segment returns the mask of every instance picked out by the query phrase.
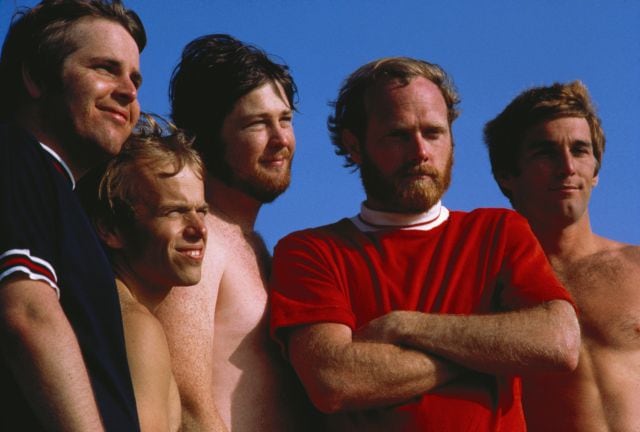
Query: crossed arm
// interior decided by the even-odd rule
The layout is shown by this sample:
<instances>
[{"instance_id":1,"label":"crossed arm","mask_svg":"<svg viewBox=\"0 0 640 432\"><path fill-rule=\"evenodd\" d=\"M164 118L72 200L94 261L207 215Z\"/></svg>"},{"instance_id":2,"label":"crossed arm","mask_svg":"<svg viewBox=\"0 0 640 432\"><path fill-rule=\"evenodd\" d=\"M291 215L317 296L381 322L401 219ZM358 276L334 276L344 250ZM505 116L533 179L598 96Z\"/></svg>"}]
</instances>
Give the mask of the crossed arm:
<instances>
[{"instance_id":1,"label":"crossed arm","mask_svg":"<svg viewBox=\"0 0 640 432\"><path fill-rule=\"evenodd\" d=\"M290 359L315 405L325 412L372 408L403 402L429 391L460 373L462 366L487 373L516 374L531 370L573 370L577 365L580 337L578 322L572 306L564 300L555 300L530 309L490 315L450 315L403 311L394 311L372 321L353 334L347 326L327 323L304 326L291 331L288 341Z\"/></svg>"},{"instance_id":2,"label":"crossed arm","mask_svg":"<svg viewBox=\"0 0 640 432\"><path fill-rule=\"evenodd\" d=\"M22 392L36 414L41 424L49 430L82 431L102 431L103 427L86 368L75 334L62 309L54 291L44 282L29 280L26 276L8 279L0 283L0 324L2 353Z\"/></svg>"}]
</instances>

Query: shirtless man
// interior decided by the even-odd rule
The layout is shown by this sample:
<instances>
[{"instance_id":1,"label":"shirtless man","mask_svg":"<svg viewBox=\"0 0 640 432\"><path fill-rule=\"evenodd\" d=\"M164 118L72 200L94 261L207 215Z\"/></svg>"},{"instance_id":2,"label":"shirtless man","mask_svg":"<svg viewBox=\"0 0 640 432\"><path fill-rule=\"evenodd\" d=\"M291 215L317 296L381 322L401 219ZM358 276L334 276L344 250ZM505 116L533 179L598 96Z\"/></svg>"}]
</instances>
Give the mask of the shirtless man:
<instances>
[{"instance_id":1,"label":"shirtless man","mask_svg":"<svg viewBox=\"0 0 640 432\"><path fill-rule=\"evenodd\" d=\"M536 374L523 377L524 403L528 426L530 431L640 431L640 295L637 290L640 279L640 248L596 235L591 230L588 205L592 189L596 186L605 144L604 134L586 88L578 81L530 89L518 96L498 117L487 124L484 137L489 149L494 177L514 208L527 218L557 274L573 295L578 307L582 330L582 345L578 367L573 374Z\"/></svg>"},{"instance_id":2,"label":"shirtless man","mask_svg":"<svg viewBox=\"0 0 640 432\"><path fill-rule=\"evenodd\" d=\"M163 138L159 127L130 138L119 155L109 163L100 183L98 204L94 218L100 236L107 246L116 277L116 282L122 313L127 354L142 432L149 431L177 431L180 426L181 410L178 389L172 373L168 344L162 326L154 314L158 305L176 285L193 285L200 281L201 268L206 240L204 221L208 206L204 200L203 169L199 156L191 147L188 140L179 132Z\"/></svg>"},{"instance_id":3,"label":"shirtless man","mask_svg":"<svg viewBox=\"0 0 640 432\"><path fill-rule=\"evenodd\" d=\"M253 229L261 204L271 202L288 187L295 140L292 126L294 83L286 67L274 63L261 51L226 35L208 35L195 40L186 46L171 81L172 115L177 125L196 134L195 145L206 165L205 192L210 211L206 218L209 240L204 263L202 280L198 288L175 288L159 308L159 316L166 330L183 407L183 428L188 431L273 431L306 430L295 422L294 416L303 415L303 409L296 405L304 401L304 395L268 334L266 311L267 294L265 284L269 274L270 258L262 239Z\"/></svg>"}]
</instances>

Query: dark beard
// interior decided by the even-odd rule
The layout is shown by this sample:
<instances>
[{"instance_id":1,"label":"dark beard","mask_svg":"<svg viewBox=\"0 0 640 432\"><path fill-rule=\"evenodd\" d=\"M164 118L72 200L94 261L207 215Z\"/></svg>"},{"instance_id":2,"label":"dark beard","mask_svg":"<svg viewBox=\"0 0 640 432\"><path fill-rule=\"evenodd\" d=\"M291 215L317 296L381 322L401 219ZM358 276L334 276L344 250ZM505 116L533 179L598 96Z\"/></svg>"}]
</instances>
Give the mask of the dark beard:
<instances>
[{"instance_id":1,"label":"dark beard","mask_svg":"<svg viewBox=\"0 0 640 432\"><path fill-rule=\"evenodd\" d=\"M444 172L439 172L433 168L423 165L409 164L402 167L394 173L392 178L386 178L372 161L366 152L362 152L362 162L360 166L360 175L367 196L383 204L386 209L393 212L418 214L428 210L439 201L450 185L453 160L452 153L446 165ZM432 184L425 186L416 182L403 184L402 178L408 174L418 174L429 175Z\"/></svg>"},{"instance_id":2,"label":"dark beard","mask_svg":"<svg viewBox=\"0 0 640 432\"><path fill-rule=\"evenodd\" d=\"M212 173L211 174L230 187L238 190L248 195L262 204L271 203L287 189L290 183L290 166L287 173L276 181L256 173L248 178L242 178L236 175L225 161L219 161L219 165L223 165L222 169Z\"/></svg>"}]
</instances>

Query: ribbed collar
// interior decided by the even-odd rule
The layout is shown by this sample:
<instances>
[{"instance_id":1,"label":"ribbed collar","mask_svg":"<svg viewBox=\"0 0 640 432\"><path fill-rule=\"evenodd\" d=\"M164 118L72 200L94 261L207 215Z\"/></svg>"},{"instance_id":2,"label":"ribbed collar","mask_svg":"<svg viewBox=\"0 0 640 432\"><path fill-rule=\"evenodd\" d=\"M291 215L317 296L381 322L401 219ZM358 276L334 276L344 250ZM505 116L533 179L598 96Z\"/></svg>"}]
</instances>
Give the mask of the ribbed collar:
<instances>
[{"instance_id":1,"label":"ribbed collar","mask_svg":"<svg viewBox=\"0 0 640 432\"><path fill-rule=\"evenodd\" d=\"M362 202L360 214L350 219L356 226L359 230L366 232L392 229L428 231L440 225L448 219L449 215L449 210L439 201L427 211L419 214L406 214L385 212L373 210L367 207Z\"/></svg>"}]
</instances>

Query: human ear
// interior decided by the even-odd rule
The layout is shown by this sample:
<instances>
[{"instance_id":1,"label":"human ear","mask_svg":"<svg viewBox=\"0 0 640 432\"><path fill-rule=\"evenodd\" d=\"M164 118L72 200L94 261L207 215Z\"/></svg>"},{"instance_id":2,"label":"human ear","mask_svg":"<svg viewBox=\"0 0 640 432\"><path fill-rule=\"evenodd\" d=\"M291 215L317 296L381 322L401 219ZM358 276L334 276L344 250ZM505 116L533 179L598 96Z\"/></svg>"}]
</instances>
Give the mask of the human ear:
<instances>
[{"instance_id":1,"label":"human ear","mask_svg":"<svg viewBox=\"0 0 640 432\"><path fill-rule=\"evenodd\" d=\"M359 166L362 162L362 158L360 144L358 139L352 131L344 129L342 133L342 141L346 150L348 151L349 155L354 162Z\"/></svg>"},{"instance_id":2,"label":"human ear","mask_svg":"<svg viewBox=\"0 0 640 432\"><path fill-rule=\"evenodd\" d=\"M31 73L23 63L21 70L22 78L24 86L27 92L31 98L35 100L40 98L42 96L43 92L41 85L36 82L33 78Z\"/></svg>"},{"instance_id":3,"label":"human ear","mask_svg":"<svg viewBox=\"0 0 640 432\"><path fill-rule=\"evenodd\" d=\"M121 234L117 228L110 226L102 220L95 221L96 230L101 240L111 249L115 250L124 248L125 244L124 240Z\"/></svg>"},{"instance_id":4,"label":"human ear","mask_svg":"<svg viewBox=\"0 0 640 432\"><path fill-rule=\"evenodd\" d=\"M495 178L501 189L506 190L510 192L512 191L514 178L513 175L507 174L497 174Z\"/></svg>"}]
</instances>

